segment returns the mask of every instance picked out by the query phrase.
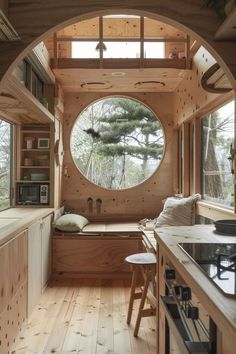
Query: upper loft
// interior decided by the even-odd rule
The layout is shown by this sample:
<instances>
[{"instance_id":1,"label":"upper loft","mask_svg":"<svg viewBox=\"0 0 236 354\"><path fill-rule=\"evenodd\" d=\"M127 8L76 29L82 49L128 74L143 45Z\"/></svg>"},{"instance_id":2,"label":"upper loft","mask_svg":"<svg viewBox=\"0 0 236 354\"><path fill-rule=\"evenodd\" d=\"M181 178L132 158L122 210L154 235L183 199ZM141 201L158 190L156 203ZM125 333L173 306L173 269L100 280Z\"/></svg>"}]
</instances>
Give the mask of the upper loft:
<instances>
[{"instance_id":1,"label":"upper loft","mask_svg":"<svg viewBox=\"0 0 236 354\"><path fill-rule=\"evenodd\" d=\"M184 70L191 70L191 59L197 48L196 41L180 30L165 23L145 17L129 15L111 15L92 18L66 27L44 40L51 59L51 68L65 91L71 91L138 92L143 91L154 92L158 91L167 92L174 91L181 79Z\"/></svg>"},{"instance_id":2,"label":"upper loft","mask_svg":"<svg viewBox=\"0 0 236 354\"><path fill-rule=\"evenodd\" d=\"M8 80L0 96L0 111L7 120L10 116L12 121L25 123L32 120L40 123L53 122L56 111L60 115L63 110L63 94L70 92L103 92L107 93L152 92L175 93L188 72L193 71L193 64L199 50L201 43L181 30L166 23L143 16L131 15L120 15L116 14L96 17L74 23L48 36L32 50L18 66ZM206 51L209 58L208 62L204 58L204 65L201 69L202 78L201 83L203 89L212 93L224 93L230 91L232 87L224 72L213 57Z\"/></svg>"}]
</instances>

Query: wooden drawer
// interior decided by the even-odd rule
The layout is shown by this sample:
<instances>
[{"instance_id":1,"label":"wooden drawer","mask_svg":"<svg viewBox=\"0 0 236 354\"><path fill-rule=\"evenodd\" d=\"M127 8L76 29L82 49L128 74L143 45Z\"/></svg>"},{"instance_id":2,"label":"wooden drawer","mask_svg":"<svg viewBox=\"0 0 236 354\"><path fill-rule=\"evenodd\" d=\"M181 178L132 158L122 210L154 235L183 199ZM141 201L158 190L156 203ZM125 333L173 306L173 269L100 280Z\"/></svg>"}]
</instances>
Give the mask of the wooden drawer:
<instances>
[{"instance_id":1,"label":"wooden drawer","mask_svg":"<svg viewBox=\"0 0 236 354\"><path fill-rule=\"evenodd\" d=\"M91 276L99 275L104 276L110 276L108 275L119 277L130 274L130 266L124 262L125 257L131 254L141 252L142 248L140 238L124 237L124 236L112 238L113 237L99 237L101 238L89 236L81 238L60 238L58 237L53 239L53 273L73 273L78 275L87 274Z\"/></svg>"}]
</instances>

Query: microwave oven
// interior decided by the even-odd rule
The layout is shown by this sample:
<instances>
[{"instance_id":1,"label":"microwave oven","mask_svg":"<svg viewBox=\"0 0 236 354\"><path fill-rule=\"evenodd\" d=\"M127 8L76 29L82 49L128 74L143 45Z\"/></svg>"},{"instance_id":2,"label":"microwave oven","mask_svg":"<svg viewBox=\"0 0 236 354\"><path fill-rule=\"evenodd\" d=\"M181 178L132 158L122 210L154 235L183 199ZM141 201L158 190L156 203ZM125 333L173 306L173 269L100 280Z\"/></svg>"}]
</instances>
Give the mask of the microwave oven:
<instances>
[{"instance_id":1,"label":"microwave oven","mask_svg":"<svg viewBox=\"0 0 236 354\"><path fill-rule=\"evenodd\" d=\"M16 197L17 204L28 205L45 205L49 204L49 186L48 184L30 183L20 183L18 184L17 185L17 199Z\"/></svg>"}]
</instances>

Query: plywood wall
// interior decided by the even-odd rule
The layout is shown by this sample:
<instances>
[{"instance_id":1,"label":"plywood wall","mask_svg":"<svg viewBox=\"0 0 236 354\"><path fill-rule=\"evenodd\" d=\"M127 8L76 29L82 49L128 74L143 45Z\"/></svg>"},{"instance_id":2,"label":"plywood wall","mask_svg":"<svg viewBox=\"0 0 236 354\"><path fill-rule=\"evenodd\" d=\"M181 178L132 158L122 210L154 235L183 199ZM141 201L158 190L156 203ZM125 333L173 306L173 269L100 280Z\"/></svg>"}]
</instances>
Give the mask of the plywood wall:
<instances>
[{"instance_id":1,"label":"plywood wall","mask_svg":"<svg viewBox=\"0 0 236 354\"><path fill-rule=\"evenodd\" d=\"M97 93L85 93L79 94L69 93L65 95L65 116L63 129L64 135L64 167L62 183L62 199L66 207L71 208L73 212L81 214L87 217L92 221L115 221L138 220L144 217L156 217L162 208L162 200L167 196L173 194L173 152L176 151L176 142L175 135L173 131L173 93L150 93L130 94L125 96L135 98L141 101L152 109L156 113L162 124L165 134L166 146L164 158L158 170L146 181L140 185L132 188L121 191L112 191L96 186L83 177L73 162L70 152L70 133L75 120L80 112L93 101L105 96L105 94ZM93 208L89 212L89 207L87 202L88 198L93 198ZM96 201L99 197L102 201L101 210L97 207Z\"/></svg>"},{"instance_id":2,"label":"plywood wall","mask_svg":"<svg viewBox=\"0 0 236 354\"><path fill-rule=\"evenodd\" d=\"M0 248L0 287L1 291L0 300L0 354L10 354L10 349L14 341L16 336L26 319L27 286L27 271L28 267L27 252L27 233L25 230L24 232Z\"/></svg>"},{"instance_id":3,"label":"plywood wall","mask_svg":"<svg viewBox=\"0 0 236 354\"><path fill-rule=\"evenodd\" d=\"M179 125L191 117L195 116L206 107L219 98L223 95L209 93L204 90L201 86L201 79L204 73L216 62L209 52L202 47L201 47L196 54L193 59L192 70L186 71L183 81L179 85L175 93L174 98L174 116L175 124Z\"/></svg>"}]
</instances>

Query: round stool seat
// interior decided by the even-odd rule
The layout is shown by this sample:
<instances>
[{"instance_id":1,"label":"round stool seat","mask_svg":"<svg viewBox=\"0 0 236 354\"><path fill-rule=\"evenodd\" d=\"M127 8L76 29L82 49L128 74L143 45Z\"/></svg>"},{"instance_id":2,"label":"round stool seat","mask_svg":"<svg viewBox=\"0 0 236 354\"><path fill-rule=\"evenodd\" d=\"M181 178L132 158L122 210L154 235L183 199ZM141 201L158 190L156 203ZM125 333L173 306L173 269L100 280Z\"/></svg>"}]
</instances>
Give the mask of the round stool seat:
<instances>
[{"instance_id":1,"label":"round stool seat","mask_svg":"<svg viewBox=\"0 0 236 354\"><path fill-rule=\"evenodd\" d=\"M131 264L140 265L149 265L156 264L156 258L154 254L153 253L149 253L145 252L147 253L139 253L128 256L125 259L125 261Z\"/></svg>"}]
</instances>

